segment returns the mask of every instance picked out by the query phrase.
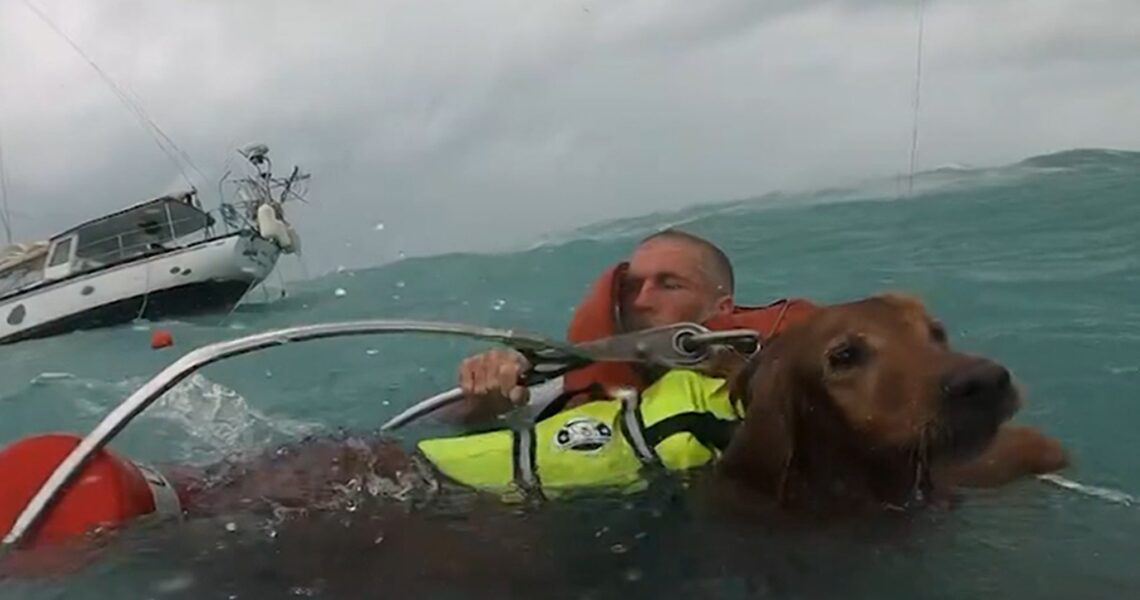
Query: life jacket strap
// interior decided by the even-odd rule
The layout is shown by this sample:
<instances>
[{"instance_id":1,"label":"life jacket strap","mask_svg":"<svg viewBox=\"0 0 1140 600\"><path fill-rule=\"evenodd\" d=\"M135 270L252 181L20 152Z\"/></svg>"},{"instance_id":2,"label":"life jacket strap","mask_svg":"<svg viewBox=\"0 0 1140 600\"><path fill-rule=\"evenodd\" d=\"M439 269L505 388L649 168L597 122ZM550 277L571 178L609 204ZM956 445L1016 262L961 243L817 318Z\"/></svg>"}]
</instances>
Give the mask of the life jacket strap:
<instances>
[{"instance_id":1,"label":"life jacket strap","mask_svg":"<svg viewBox=\"0 0 1140 600\"><path fill-rule=\"evenodd\" d=\"M621 388L615 394L621 402L620 424L624 438L629 441L640 461L646 466L657 467L662 464L653 444L648 443L645 434L646 429L640 409L641 395L635 388Z\"/></svg>"},{"instance_id":2,"label":"life jacket strap","mask_svg":"<svg viewBox=\"0 0 1140 600\"><path fill-rule=\"evenodd\" d=\"M645 441L650 447L654 447L672 435L684 432L690 433L704 446L717 449L722 452L729 446L735 428L739 425L739 421L721 419L710 413L704 412L685 412L664 419L645 430Z\"/></svg>"},{"instance_id":3,"label":"life jacket strap","mask_svg":"<svg viewBox=\"0 0 1140 600\"><path fill-rule=\"evenodd\" d=\"M512 455L513 481L526 498L537 500L543 499L542 484L536 468L536 454L534 428L530 426L516 426L512 428Z\"/></svg>"}]
</instances>

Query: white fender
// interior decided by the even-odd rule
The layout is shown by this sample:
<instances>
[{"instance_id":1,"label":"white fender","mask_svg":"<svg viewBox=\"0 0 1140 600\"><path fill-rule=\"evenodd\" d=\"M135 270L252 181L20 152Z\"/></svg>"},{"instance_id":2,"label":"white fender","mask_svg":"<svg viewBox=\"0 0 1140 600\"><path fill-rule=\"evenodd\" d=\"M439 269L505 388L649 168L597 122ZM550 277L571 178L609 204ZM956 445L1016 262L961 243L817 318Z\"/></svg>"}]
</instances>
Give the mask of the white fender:
<instances>
[{"instance_id":1,"label":"white fender","mask_svg":"<svg viewBox=\"0 0 1140 600\"><path fill-rule=\"evenodd\" d=\"M276 205L266 202L258 206L257 213L258 229L261 236L275 242L281 249L287 253L295 252L298 248L299 238L288 223L278 217L278 210Z\"/></svg>"},{"instance_id":2,"label":"white fender","mask_svg":"<svg viewBox=\"0 0 1140 600\"><path fill-rule=\"evenodd\" d=\"M285 226L289 235L290 241L290 245L286 252L290 254L295 253L301 253L301 239L291 224L286 221Z\"/></svg>"}]
</instances>

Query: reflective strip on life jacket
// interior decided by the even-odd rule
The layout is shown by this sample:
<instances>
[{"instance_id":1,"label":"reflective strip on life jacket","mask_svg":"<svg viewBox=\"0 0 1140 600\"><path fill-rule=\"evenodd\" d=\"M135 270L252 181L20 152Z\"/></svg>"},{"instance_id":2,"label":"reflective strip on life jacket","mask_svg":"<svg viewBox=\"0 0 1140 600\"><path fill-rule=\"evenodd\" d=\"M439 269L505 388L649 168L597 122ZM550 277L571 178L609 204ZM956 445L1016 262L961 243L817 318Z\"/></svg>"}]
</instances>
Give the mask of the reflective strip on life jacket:
<instances>
[{"instance_id":1,"label":"reflective strip on life jacket","mask_svg":"<svg viewBox=\"0 0 1140 600\"><path fill-rule=\"evenodd\" d=\"M583 488L612 488L628 491L641 490L648 484L644 477L645 466L681 471L706 464L721 454L734 427L742 417L742 412L730 402L726 381L685 370L673 370L640 395L626 401L596 400L551 416L526 429L506 429L471 435L419 441L418 449L443 474L461 484L516 500L522 495L539 494L550 499Z\"/></svg>"}]
</instances>

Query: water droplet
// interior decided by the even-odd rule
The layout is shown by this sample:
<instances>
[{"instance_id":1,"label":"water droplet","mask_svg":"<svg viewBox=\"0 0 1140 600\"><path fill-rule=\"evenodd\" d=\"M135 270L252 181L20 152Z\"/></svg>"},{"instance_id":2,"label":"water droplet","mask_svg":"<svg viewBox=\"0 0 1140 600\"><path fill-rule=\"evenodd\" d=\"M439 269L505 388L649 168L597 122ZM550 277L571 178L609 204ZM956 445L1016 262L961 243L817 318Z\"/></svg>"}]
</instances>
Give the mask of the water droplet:
<instances>
[{"instance_id":1,"label":"water droplet","mask_svg":"<svg viewBox=\"0 0 1140 600\"><path fill-rule=\"evenodd\" d=\"M392 297L393 300L400 300L400 295L396 294L395 293Z\"/></svg>"},{"instance_id":2,"label":"water droplet","mask_svg":"<svg viewBox=\"0 0 1140 600\"><path fill-rule=\"evenodd\" d=\"M237 528L236 524L233 522L228 522L225 526L226 531L230 532L234 532L238 529Z\"/></svg>"},{"instance_id":3,"label":"water droplet","mask_svg":"<svg viewBox=\"0 0 1140 600\"><path fill-rule=\"evenodd\" d=\"M396 285L397 288L403 288L407 285L406 284L405 282L401 280L402 281L397 281L395 285Z\"/></svg>"},{"instance_id":4,"label":"water droplet","mask_svg":"<svg viewBox=\"0 0 1140 600\"><path fill-rule=\"evenodd\" d=\"M623 554L628 551L628 547L625 545L620 543L616 543L610 547L610 551L615 554Z\"/></svg>"},{"instance_id":5,"label":"water droplet","mask_svg":"<svg viewBox=\"0 0 1140 600\"><path fill-rule=\"evenodd\" d=\"M346 269L347 268L343 265L338 265L336 268L336 272L339 273L343 273Z\"/></svg>"},{"instance_id":6,"label":"water droplet","mask_svg":"<svg viewBox=\"0 0 1140 600\"><path fill-rule=\"evenodd\" d=\"M334 295L338 297L342 297L346 295L347 291L343 288L337 288L334 293Z\"/></svg>"},{"instance_id":7,"label":"water droplet","mask_svg":"<svg viewBox=\"0 0 1140 600\"><path fill-rule=\"evenodd\" d=\"M643 576L642 572L638 569L630 569L625 572L625 577L626 581L632 582L636 582L641 580Z\"/></svg>"},{"instance_id":8,"label":"water droplet","mask_svg":"<svg viewBox=\"0 0 1140 600\"><path fill-rule=\"evenodd\" d=\"M374 227L375 232L376 231L382 231L386 228L383 222L378 222Z\"/></svg>"},{"instance_id":9,"label":"water droplet","mask_svg":"<svg viewBox=\"0 0 1140 600\"><path fill-rule=\"evenodd\" d=\"M366 349L366 354L370 356L378 354L380 352L376 349Z\"/></svg>"},{"instance_id":10,"label":"water droplet","mask_svg":"<svg viewBox=\"0 0 1140 600\"><path fill-rule=\"evenodd\" d=\"M377 545L381 543L384 539L384 536L381 532L375 539L373 543Z\"/></svg>"}]
</instances>

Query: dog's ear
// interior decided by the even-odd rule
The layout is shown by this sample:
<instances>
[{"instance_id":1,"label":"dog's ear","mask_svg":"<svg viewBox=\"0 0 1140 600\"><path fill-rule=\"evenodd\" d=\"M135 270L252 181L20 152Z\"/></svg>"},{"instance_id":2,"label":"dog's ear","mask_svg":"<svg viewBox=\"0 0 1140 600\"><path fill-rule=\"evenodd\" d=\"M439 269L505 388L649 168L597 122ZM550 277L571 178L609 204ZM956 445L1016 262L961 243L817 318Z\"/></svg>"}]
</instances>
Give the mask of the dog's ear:
<instances>
[{"instance_id":1,"label":"dog's ear","mask_svg":"<svg viewBox=\"0 0 1140 600\"><path fill-rule=\"evenodd\" d=\"M745 414L744 422L739 426L720 463L720 468L723 475L741 486L782 498L792 465L796 450L800 393L794 386L794 373L788 357L782 356L772 348L767 348L752 358L733 380L730 393L733 400L744 406Z\"/></svg>"},{"instance_id":2,"label":"dog's ear","mask_svg":"<svg viewBox=\"0 0 1140 600\"><path fill-rule=\"evenodd\" d=\"M752 396L750 389L751 383L760 368L761 352L757 351L743 363L730 378L730 385L729 389L731 401L735 404L739 403L746 412Z\"/></svg>"}]
</instances>

